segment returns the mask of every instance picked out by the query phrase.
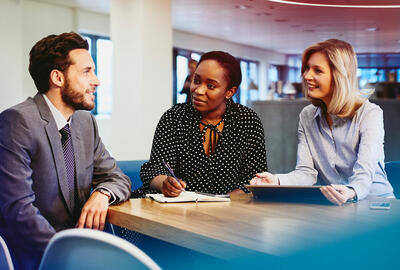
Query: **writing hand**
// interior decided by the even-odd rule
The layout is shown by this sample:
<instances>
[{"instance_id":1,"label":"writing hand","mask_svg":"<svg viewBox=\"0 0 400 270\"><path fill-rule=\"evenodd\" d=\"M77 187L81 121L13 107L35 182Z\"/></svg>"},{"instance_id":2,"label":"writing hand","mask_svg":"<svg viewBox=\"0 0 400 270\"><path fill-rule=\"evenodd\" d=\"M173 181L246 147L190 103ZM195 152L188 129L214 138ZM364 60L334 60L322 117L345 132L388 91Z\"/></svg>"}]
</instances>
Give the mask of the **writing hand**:
<instances>
[{"instance_id":1,"label":"writing hand","mask_svg":"<svg viewBox=\"0 0 400 270\"><path fill-rule=\"evenodd\" d=\"M165 180L163 181L161 191L166 197L177 197L186 187L186 183L180 179L178 180L170 176L167 176Z\"/></svg>"}]
</instances>

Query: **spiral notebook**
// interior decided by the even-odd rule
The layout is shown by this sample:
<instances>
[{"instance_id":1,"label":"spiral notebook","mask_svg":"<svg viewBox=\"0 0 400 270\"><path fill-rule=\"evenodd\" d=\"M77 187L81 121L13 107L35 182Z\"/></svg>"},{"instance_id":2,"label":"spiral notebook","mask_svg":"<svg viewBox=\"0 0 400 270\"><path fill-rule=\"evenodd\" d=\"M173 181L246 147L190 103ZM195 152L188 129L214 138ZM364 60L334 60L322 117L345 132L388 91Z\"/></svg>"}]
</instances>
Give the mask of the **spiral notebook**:
<instances>
[{"instance_id":1,"label":"spiral notebook","mask_svg":"<svg viewBox=\"0 0 400 270\"><path fill-rule=\"evenodd\" d=\"M229 202L230 200L229 195L217 195L201 193L197 192L183 191L179 196L175 197L166 197L162 194L146 194L146 197L150 198L158 202L163 203L189 202Z\"/></svg>"}]
</instances>

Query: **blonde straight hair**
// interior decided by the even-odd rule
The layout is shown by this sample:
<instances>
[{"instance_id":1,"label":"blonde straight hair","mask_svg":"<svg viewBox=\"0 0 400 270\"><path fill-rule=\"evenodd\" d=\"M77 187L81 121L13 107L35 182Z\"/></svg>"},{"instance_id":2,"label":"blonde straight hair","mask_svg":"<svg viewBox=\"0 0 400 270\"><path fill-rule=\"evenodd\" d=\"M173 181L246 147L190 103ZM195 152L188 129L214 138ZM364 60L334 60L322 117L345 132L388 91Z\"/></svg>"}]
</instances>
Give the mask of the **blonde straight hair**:
<instances>
[{"instance_id":1,"label":"blonde straight hair","mask_svg":"<svg viewBox=\"0 0 400 270\"><path fill-rule=\"evenodd\" d=\"M303 87L305 95L314 105L322 108L324 112L336 115L343 118L348 117L352 118L355 114L357 110L367 98L361 96L358 88L357 71L357 60L356 55L351 45L344 41L336 39L330 39L313 45L312 45L305 50L302 57L302 69ZM332 79L331 88L333 92L332 98L330 103L327 107L321 99L315 99L308 96L307 85L303 76L308 64L309 58L316 52L322 53L328 58Z\"/></svg>"}]
</instances>

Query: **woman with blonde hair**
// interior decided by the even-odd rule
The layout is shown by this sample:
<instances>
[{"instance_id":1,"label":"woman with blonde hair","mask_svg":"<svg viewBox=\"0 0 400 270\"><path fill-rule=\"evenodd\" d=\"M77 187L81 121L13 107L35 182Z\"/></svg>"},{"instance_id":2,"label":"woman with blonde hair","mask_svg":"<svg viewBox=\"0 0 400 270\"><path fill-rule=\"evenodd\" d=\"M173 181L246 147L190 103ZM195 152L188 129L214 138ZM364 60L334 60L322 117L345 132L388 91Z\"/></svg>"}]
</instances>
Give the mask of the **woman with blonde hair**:
<instances>
[{"instance_id":1,"label":"woman with blonde hair","mask_svg":"<svg viewBox=\"0 0 400 270\"><path fill-rule=\"evenodd\" d=\"M384 138L383 113L379 106L368 101L368 97L363 97L358 89L357 72L357 61L355 53L351 45L345 41L333 39L314 44L304 51L302 59L302 75L305 94L312 104L304 108L299 116L297 162L295 170L287 174L278 174L274 175L267 172L257 174L249 183L254 184L297 185L324 185L320 190L328 200L335 204L341 205L349 201L355 201L363 199L367 196L394 197L392 187L388 181L384 168L384 155L383 144Z\"/></svg>"}]
</instances>

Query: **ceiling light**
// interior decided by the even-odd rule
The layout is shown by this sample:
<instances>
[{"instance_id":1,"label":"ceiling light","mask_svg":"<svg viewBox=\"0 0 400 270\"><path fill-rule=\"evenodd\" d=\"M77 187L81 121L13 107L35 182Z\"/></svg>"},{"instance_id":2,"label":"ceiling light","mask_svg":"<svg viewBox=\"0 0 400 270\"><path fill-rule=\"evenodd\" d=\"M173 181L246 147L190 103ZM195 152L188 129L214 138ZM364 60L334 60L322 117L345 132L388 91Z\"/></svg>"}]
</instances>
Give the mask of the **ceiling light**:
<instances>
[{"instance_id":1,"label":"ceiling light","mask_svg":"<svg viewBox=\"0 0 400 270\"><path fill-rule=\"evenodd\" d=\"M365 29L367 31L372 32L377 31L377 28L376 27L373 27Z\"/></svg>"},{"instance_id":2,"label":"ceiling light","mask_svg":"<svg viewBox=\"0 0 400 270\"><path fill-rule=\"evenodd\" d=\"M235 7L239 9L248 9L253 7L249 5L248 5L236 5Z\"/></svg>"},{"instance_id":3,"label":"ceiling light","mask_svg":"<svg viewBox=\"0 0 400 270\"><path fill-rule=\"evenodd\" d=\"M352 8L400 8L400 5L354 5L334 4L324 4L310 3L298 2L294 1L278 0L269 0L267 1L273 2L286 4L297 5L306 6L325 7L333 7Z\"/></svg>"}]
</instances>

